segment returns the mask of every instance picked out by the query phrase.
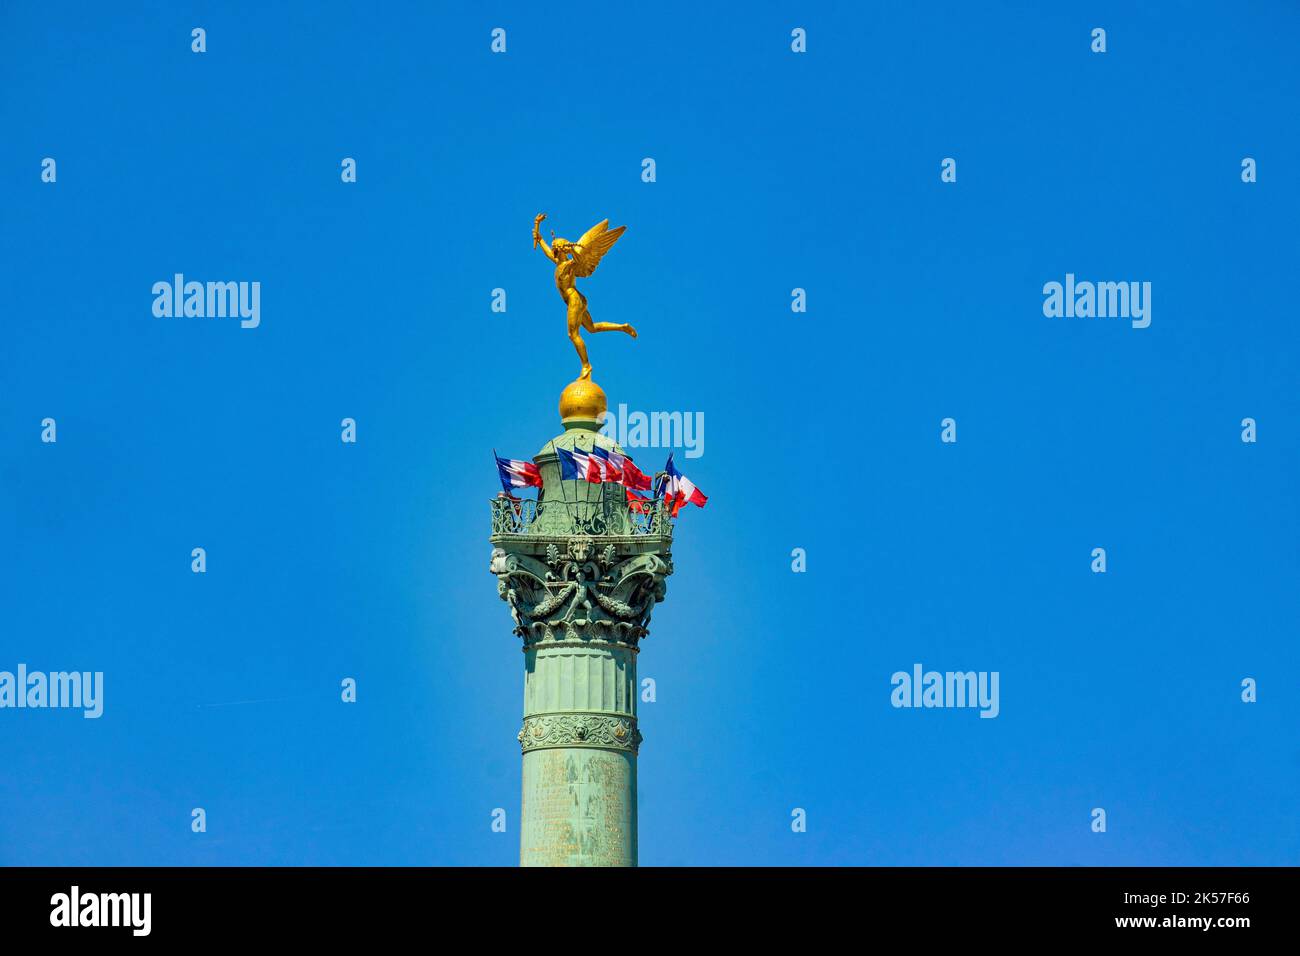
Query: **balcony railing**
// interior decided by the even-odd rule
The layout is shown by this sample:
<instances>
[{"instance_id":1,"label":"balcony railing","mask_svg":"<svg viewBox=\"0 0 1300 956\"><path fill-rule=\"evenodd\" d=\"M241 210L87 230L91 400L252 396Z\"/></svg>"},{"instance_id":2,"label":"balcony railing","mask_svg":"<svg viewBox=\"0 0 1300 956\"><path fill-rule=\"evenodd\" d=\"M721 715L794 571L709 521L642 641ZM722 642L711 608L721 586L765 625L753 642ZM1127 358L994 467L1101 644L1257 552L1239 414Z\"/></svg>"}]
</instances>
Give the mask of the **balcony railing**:
<instances>
[{"instance_id":1,"label":"balcony railing","mask_svg":"<svg viewBox=\"0 0 1300 956\"><path fill-rule=\"evenodd\" d=\"M535 519L537 511L537 502L532 499L512 499L501 497L490 500L492 508L492 534L523 534Z\"/></svg>"},{"instance_id":2,"label":"balcony railing","mask_svg":"<svg viewBox=\"0 0 1300 956\"><path fill-rule=\"evenodd\" d=\"M492 511L492 534L521 534L656 535L671 538L672 526L668 510L662 499L650 500L635 506L609 500L587 502L543 501L498 497L490 500Z\"/></svg>"}]
</instances>

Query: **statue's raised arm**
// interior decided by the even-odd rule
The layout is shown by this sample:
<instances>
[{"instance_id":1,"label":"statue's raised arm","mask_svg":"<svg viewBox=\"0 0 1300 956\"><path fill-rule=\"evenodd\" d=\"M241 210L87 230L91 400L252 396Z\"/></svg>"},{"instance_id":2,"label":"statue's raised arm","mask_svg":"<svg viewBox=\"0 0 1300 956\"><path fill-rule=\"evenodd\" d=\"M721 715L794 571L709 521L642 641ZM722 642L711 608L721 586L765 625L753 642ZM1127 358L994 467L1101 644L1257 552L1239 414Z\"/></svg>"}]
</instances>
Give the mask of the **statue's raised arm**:
<instances>
[{"instance_id":1,"label":"statue's raised arm","mask_svg":"<svg viewBox=\"0 0 1300 956\"><path fill-rule=\"evenodd\" d=\"M540 223L546 218L546 214L542 213L535 217L533 229L533 247L536 249L540 245L546 256L553 261L558 262L560 261L550 247L542 237L540 231Z\"/></svg>"}]
</instances>

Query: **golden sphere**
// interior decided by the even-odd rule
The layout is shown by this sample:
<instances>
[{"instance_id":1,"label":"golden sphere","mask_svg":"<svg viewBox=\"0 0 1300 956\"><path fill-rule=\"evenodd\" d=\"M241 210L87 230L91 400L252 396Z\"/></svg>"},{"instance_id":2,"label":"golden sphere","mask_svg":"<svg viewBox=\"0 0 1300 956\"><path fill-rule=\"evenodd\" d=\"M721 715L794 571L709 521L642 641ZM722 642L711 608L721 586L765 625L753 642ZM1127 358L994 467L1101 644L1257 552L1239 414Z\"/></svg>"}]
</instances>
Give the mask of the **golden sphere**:
<instances>
[{"instance_id":1,"label":"golden sphere","mask_svg":"<svg viewBox=\"0 0 1300 956\"><path fill-rule=\"evenodd\" d=\"M559 408L562 421L577 420L599 421L607 409L607 400L603 389L593 381L579 379L568 384L561 393Z\"/></svg>"}]
</instances>

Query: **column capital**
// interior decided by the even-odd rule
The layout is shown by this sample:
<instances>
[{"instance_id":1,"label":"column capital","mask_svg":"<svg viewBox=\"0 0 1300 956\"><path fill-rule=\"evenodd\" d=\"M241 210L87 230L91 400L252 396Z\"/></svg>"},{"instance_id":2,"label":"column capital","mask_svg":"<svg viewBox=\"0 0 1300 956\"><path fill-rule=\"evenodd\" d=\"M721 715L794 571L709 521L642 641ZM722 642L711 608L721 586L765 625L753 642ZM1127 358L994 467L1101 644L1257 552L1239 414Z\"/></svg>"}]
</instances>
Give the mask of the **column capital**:
<instances>
[{"instance_id":1,"label":"column capital","mask_svg":"<svg viewBox=\"0 0 1300 956\"><path fill-rule=\"evenodd\" d=\"M646 536L606 536L577 534L555 538L503 541L496 537L489 570L497 576L499 595L510 607L516 626L513 632L524 639L525 648L565 641L594 641L635 647L646 634L654 604L665 599L667 578L673 571L671 553L653 546L659 542Z\"/></svg>"}]
</instances>

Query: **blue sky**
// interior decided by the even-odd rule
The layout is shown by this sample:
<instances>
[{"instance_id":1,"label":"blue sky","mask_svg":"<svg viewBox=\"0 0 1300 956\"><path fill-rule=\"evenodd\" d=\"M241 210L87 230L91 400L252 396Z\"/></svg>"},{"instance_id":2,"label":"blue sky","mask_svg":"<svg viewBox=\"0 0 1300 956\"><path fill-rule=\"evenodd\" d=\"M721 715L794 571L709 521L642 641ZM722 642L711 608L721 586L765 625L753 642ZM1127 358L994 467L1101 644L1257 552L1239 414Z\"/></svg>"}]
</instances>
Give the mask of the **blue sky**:
<instances>
[{"instance_id":1,"label":"blue sky","mask_svg":"<svg viewBox=\"0 0 1300 956\"><path fill-rule=\"evenodd\" d=\"M1294 305L1299 11L1291 4L798 4L541 7L530 4L72 4L10 3L0 11L0 245L6 305L0 354L0 669L104 671L105 714L0 710L0 864L516 864L522 659L487 567L493 448L527 458L559 429L554 403L577 369L547 262L529 247L533 215L571 239L605 216L629 230L585 288L596 320L634 323L642 337L600 336L590 344L597 377L615 405L704 413L706 454L677 463L711 498L679 519L670 587L639 660L659 699L641 707L641 864L1294 864L1300 851L1296 604L1300 435ZM152 316L152 284L180 272L192 279L260 281L262 323ZM890 674L925 668L1000 672L1001 712L892 709ZM1065 277L1152 282L1152 323L1043 317L1041 287ZM357 704L339 702L341 678L358 680ZM208 572L190 573L191 548L207 549ZM358 421L358 443L339 441L341 418ZM958 443L940 443L942 418L958 421ZM207 810L208 832L191 833L190 808ZM492 28L507 29L507 53L489 52ZM1107 29L1107 53L1089 52L1092 28ZM792 28L807 29L808 53L790 52ZM341 158L357 159L357 183L340 182ZM1092 807L1107 809L1107 833L1090 832ZM191 28L207 29L207 53L191 53ZM39 441L44 417L57 419L57 444ZM940 182L942 158L957 159L957 183ZM57 183L41 183L42 158L57 159ZM1239 700L1244 677L1258 681L1258 703ZM507 808L508 833L491 832L493 808ZM1245 156L1258 160L1258 183L1240 181ZM1240 441L1242 418L1258 421L1258 442ZM807 833L790 831L793 807L808 811ZM790 311L794 287L807 289L807 313ZM794 547L807 549L807 573L791 573ZM1089 571L1094 547L1108 553L1107 573ZM642 158L656 159L657 182L641 182ZM663 449L630 450L656 468Z\"/></svg>"}]
</instances>

